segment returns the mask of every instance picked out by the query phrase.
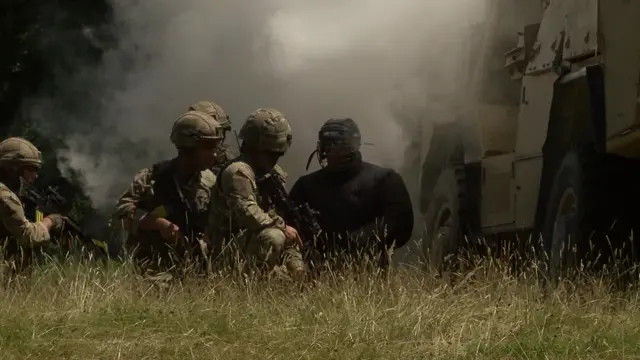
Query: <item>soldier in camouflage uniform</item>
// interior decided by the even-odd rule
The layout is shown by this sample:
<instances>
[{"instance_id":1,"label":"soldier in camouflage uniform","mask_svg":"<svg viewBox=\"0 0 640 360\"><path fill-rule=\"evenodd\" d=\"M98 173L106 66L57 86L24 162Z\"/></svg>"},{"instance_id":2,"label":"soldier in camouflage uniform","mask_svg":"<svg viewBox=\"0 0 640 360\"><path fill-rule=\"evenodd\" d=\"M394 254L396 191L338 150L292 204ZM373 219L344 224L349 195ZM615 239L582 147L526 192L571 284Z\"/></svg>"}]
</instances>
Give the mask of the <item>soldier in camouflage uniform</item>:
<instances>
[{"instance_id":1,"label":"soldier in camouflage uniform","mask_svg":"<svg viewBox=\"0 0 640 360\"><path fill-rule=\"evenodd\" d=\"M163 271L165 279L176 275L175 269L182 275L187 269L187 265L197 265L191 268L200 271L205 269L208 247L203 236L208 215L211 193L216 180L215 176L210 169L215 165L220 143L223 137L221 126L214 118L205 113L197 111L189 111L183 115L174 123L170 138L178 151L176 158L154 164L152 167L143 169L136 174L128 190L124 192L118 200L112 221L113 225L119 225L129 234L125 246L131 254L138 266L148 275L154 275Z\"/></svg>"},{"instance_id":2,"label":"soldier in camouflage uniform","mask_svg":"<svg viewBox=\"0 0 640 360\"><path fill-rule=\"evenodd\" d=\"M228 163L240 155L236 149L225 143L227 139L227 135L232 129L230 118L226 111L222 109L219 105L211 101L200 101L189 106L189 110L195 110L207 113L216 119L221 125L223 129L223 141L221 144L221 149L218 154L217 164L213 168L212 170L217 177L221 168ZM281 178L286 180L288 175L277 163L274 168L274 170Z\"/></svg>"},{"instance_id":3,"label":"soldier in camouflage uniform","mask_svg":"<svg viewBox=\"0 0 640 360\"><path fill-rule=\"evenodd\" d=\"M19 198L23 181L33 183L36 179L42 163L40 151L28 140L17 137L13 137L0 142L0 242L2 246L4 259L3 268L8 266L14 270L22 270L32 261L33 250L49 243L51 237L50 232L61 231L64 224L64 218L58 214L50 214L39 222L31 222L26 219L22 203Z\"/></svg>"},{"instance_id":4,"label":"soldier in camouflage uniform","mask_svg":"<svg viewBox=\"0 0 640 360\"><path fill-rule=\"evenodd\" d=\"M295 229L285 223L282 217L276 213L269 194L261 187L260 178L273 170L278 160L289 148L292 137L290 125L282 113L273 109L258 109L249 116L238 134L242 142L240 150L241 155L225 165L218 177L209 224L209 237L217 244L222 244L232 240L239 248L247 261L245 270L259 268L270 270L283 263L293 277L298 278L304 274L304 264L302 260L300 237Z\"/></svg>"},{"instance_id":5,"label":"soldier in camouflage uniform","mask_svg":"<svg viewBox=\"0 0 640 360\"><path fill-rule=\"evenodd\" d=\"M218 121L222 128L223 134L223 139L220 145L220 150L218 154L217 164L212 169L215 175L218 175L220 168L225 164L239 155L235 150L225 143L227 134L232 128L229 116L225 110L213 101L200 101L191 105L188 110L191 111L200 111L208 114Z\"/></svg>"}]
</instances>

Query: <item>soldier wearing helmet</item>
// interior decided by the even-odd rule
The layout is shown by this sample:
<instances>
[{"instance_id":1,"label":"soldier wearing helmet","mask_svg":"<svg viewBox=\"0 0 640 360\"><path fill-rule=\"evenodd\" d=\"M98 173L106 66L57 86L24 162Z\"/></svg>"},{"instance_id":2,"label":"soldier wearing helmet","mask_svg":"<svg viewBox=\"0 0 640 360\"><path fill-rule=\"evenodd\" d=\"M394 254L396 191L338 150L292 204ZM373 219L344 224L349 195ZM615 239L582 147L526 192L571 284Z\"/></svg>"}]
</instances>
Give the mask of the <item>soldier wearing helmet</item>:
<instances>
[{"instance_id":1,"label":"soldier wearing helmet","mask_svg":"<svg viewBox=\"0 0 640 360\"><path fill-rule=\"evenodd\" d=\"M266 191L259 181L260 177L273 172L277 162L288 150L292 140L291 125L282 113L274 109L260 108L249 115L239 133L239 137L242 141L240 149L241 155L230 162L221 170L216 187L209 225L209 235L220 248L222 244L233 239L235 244L243 251L248 261L246 270L256 267L269 270L283 263L292 276L299 279L305 273L300 246L300 237L295 229L288 225L276 211L270 198L271 194Z\"/></svg>"},{"instance_id":2,"label":"soldier wearing helmet","mask_svg":"<svg viewBox=\"0 0 640 360\"><path fill-rule=\"evenodd\" d=\"M195 110L207 113L216 119L221 125L223 129L223 141L221 144L221 149L218 153L218 157L216 165L214 166L212 170L217 177L221 168L226 164L236 158L240 154L237 150L225 143L227 139L227 133L232 130L232 126L229 114L216 103L212 101L200 101L193 104L189 107L189 110ZM277 163L274 167L274 171L278 174L279 177L286 179L287 174Z\"/></svg>"},{"instance_id":3,"label":"soldier wearing helmet","mask_svg":"<svg viewBox=\"0 0 640 360\"><path fill-rule=\"evenodd\" d=\"M363 161L361 151L361 133L355 121L349 118L327 120L319 131L316 152L321 169L299 178L290 190L290 197L293 202L300 204L306 203L318 213L318 221L326 236L316 242L317 250L333 259L360 258L365 254L372 256L383 255L380 259L382 266L388 264L387 250L403 246L410 238L413 226L413 211L411 201L403 179L396 171Z\"/></svg>"},{"instance_id":4,"label":"soldier wearing helmet","mask_svg":"<svg viewBox=\"0 0 640 360\"><path fill-rule=\"evenodd\" d=\"M30 250L48 243L51 237L49 232L61 230L64 224L63 216L56 214L51 214L39 221L34 223L28 221L25 216L22 202L20 201L19 196L23 182L33 183L36 179L42 163L40 151L28 140L18 137L13 137L0 142L0 243L4 249L5 257L15 265L21 268L27 265L30 259L21 255L27 255L32 254Z\"/></svg>"},{"instance_id":5,"label":"soldier wearing helmet","mask_svg":"<svg viewBox=\"0 0 640 360\"><path fill-rule=\"evenodd\" d=\"M205 269L208 247L203 237L211 196L211 190L215 184L216 178L210 169L216 164L220 144L223 139L222 127L213 117L201 111L188 111L176 120L171 131L170 139L177 149L177 156L169 160L163 161L141 170L135 175L131 184L118 200L111 225L118 225L129 234L125 246L143 270L153 273L162 272L177 265L176 270L185 270L188 262L195 259L201 270Z\"/></svg>"},{"instance_id":6,"label":"soldier wearing helmet","mask_svg":"<svg viewBox=\"0 0 640 360\"><path fill-rule=\"evenodd\" d=\"M217 165L211 170L217 175L221 166L234 158L239 154L235 151L229 145L225 144L227 133L232 130L229 114L219 105L212 101L199 101L189 106L188 111L200 111L208 114L218 121L222 127L223 135L223 139L220 150L218 153Z\"/></svg>"}]
</instances>

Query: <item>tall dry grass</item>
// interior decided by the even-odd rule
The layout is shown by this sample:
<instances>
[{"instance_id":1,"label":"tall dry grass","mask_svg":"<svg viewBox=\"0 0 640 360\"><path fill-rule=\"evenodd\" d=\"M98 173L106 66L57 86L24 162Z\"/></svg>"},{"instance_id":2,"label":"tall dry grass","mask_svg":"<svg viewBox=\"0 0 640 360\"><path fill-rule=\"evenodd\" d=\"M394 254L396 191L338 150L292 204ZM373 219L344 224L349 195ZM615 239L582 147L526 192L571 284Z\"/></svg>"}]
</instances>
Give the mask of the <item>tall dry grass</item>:
<instances>
[{"instance_id":1,"label":"tall dry grass","mask_svg":"<svg viewBox=\"0 0 640 360\"><path fill-rule=\"evenodd\" d=\"M484 259L463 273L443 277L417 268L399 267L384 273L350 271L323 274L314 286L301 287L285 279L258 279L235 275L213 275L207 279L189 278L182 282L173 282L167 290L137 276L128 262L95 263L82 261L50 262L37 268L27 276L16 278L0 290L0 358L5 359L398 359L450 359L463 358L486 359L613 359L640 358L640 298L635 290L616 291L606 276L584 276L572 281L562 281L552 290L541 286L538 267L532 266L516 273L499 261Z\"/></svg>"}]
</instances>

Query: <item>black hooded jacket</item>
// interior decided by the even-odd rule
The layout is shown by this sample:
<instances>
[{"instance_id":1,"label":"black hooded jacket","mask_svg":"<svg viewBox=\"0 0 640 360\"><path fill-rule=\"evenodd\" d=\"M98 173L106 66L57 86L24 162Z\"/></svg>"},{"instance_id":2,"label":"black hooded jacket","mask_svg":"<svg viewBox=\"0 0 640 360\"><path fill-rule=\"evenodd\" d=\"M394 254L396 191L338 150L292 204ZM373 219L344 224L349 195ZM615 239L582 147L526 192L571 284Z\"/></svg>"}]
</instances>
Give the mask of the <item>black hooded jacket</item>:
<instances>
[{"instance_id":1,"label":"black hooded jacket","mask_svg":"<svg viewBox=\"0 0 640 360\"><path fill-rule=\"evenodd\" d=\"M308 203L311 208L319 212L319 223L326 235L322 251L346 251L350 253L366 250L381 251L383 245L387 247L400 247L407 243L411 236L414 222L412 205L405 183L399 174L392 169L381 167L364 161L360 161L347 170L336 172L324 168L299 178L290 191L291 200L298 204ZM369 239L346 240L345 234L373 227L377 229L382 243Z\"/></svg>"}]
</instances>

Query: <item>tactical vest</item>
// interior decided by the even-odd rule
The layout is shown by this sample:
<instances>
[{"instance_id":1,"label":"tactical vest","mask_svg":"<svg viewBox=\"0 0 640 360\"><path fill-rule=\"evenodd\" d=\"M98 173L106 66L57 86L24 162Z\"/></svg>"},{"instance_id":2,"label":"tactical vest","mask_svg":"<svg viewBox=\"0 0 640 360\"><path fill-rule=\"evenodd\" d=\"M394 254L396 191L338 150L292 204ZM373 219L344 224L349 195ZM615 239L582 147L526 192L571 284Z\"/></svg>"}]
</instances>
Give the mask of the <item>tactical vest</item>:
<instances>
[{"instance_id":1,"label":"tactical vest","mask_svg":"<svg viewBox=\"0 0 640 360\"><path fill-rule=\"evenodd\" d=\"M207 219L210 200L210 193L215 183L215 177L209 172L201 172L200 182L195 189L186 189L178 183L170 160L154 164L151 177L153 196L148 199L144 199L140 207L170 221L178 226L183 234L191 239L198 237L204 232ZM140 230L141 234L150 232ZM151 232L156 236L156 232Z\"/></svg>"}]
</instances>

